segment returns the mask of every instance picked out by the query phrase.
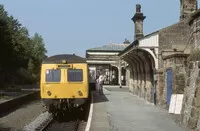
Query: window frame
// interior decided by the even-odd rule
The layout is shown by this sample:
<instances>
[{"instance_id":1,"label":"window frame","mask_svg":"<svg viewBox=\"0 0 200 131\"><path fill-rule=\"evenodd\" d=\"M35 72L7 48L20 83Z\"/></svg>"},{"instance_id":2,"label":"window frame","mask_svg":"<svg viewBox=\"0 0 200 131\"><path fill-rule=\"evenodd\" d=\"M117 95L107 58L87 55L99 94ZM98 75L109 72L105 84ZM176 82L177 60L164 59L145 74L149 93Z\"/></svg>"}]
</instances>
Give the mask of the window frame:
<instances>
[{"instance_id":1,"label":"window frame","mask_svg":"<svg viewBox=\"0 0 200 131\"><path fill-rule=\"evenodd\" d=\"M61 83L61 79L63 79L61 77L62 73L61 69L46 69L45 72L45 83L48 83L46 84L51 83ZM46 75L47 71L48 70L52 70L50 71L55 70L59 70L60 72L59 81L47 81L47 73Z\"/></svg>"},{"instance_id":2,"label":"window frame","mask_svg":"<svg viewBox=\"0 0 200 131\"><path fill-rule=\"evenodd\" d=\"M67 80L66 78L67 82L72 83L82 83L84 80L83 69L67 69L66 73L67 71ZM81 70L82 72L82 80L80 81L76 81L78 80L74 81L69 81L69 77L68 72L70 70Z\"/></svg>"}]
</instances>

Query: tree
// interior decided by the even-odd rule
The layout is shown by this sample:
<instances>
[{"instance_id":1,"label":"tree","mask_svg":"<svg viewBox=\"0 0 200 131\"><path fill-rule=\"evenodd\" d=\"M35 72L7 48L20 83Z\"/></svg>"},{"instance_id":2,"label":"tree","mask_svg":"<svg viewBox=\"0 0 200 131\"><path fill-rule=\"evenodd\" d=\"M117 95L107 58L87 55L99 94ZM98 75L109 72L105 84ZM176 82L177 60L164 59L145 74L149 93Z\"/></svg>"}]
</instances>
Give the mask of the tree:
<instances>
[{"instance_id":1,"label":"tree","mask_svg":"<svg viewBox=\"0 0 200 131\"><path fill-rule=\"evenodd\" d=\"M29 67L28 67L30 72L31 72L35 80L35 78L41 78L39 77L40 73L40 70L41 64L44 59L47 56L45 55L47 52L47 50L46 50L44 42L42 36L37 33L36 32L32 38L31 37L31 41L32 53L31 51L32 56L30 60L29 58Z\"/></svg>"},{"instance_id":2,"label":"tree","mask_svg":"<svg viewBox=\"0 0 200 131\"><path fill-rule=\"evenodd\" d=\"M8 16L8 12L4 10L4 6L0 4L0 83L9 83L9 78L5 76L11 75L16 77L19 79L24 79L24 77L20 78L17 74L22 68L23 72L26 70L31 74L31 77L39 78L37 77L40 71L40 66L42 61L45 57L45 53L47 52L42 36L37 33L31 38L30 37L27 28L23 27L21 23L16 19L12 16Z\"/></svg>"}]
</instances>

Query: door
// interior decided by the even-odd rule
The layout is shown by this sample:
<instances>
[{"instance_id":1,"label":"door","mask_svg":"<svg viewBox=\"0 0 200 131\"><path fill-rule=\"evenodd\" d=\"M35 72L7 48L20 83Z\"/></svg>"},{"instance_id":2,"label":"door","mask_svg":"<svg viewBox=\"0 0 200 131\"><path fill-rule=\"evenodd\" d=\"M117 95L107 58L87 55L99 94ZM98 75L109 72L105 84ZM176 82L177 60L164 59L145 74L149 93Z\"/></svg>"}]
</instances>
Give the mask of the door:
<instances>
[{"instance_id":1,"label":"door","mask_svg":"<svg viewBox=\"0 0 200 131\"><path fill-rule=\"evenodd\" d=\"M172 69L168 69L167 72L167 105L170 105L170 101L172 93Z\"/></svg>"}]
</instances>

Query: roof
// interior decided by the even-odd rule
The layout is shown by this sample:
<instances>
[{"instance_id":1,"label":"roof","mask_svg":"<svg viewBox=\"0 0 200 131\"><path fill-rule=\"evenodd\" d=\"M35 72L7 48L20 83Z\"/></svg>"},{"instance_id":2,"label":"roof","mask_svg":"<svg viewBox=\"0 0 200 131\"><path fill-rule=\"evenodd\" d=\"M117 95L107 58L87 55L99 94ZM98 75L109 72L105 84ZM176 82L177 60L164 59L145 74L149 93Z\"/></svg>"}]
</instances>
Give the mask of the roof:
<instances>
[{"instance_id":1,"label":"roof","mask_svg":"<svg viewBox=\"0 0 200 131\"><path fill-rule=\"evenodd\" d=\"M112 44L109 44L99 47L92 48L87 50L88 51L115 51L119 52L124 50L128 45L131 45L129 44L116 44L110 43Z\"/></svg>"},{"instance_id":2,"label":"roof","mask_svg":"<svg viewBox=\"0 0 200 131\"><path fill-rule=\"evenodd\" d=\"M140 41L136 40L134 41L130 44L123 50L117 55L119 56L121 55L132 48L138 44L139 42Z\"/></svg>"},{"instance_id":3,"label":"roof","mask_svg":"<svg viewBox=\"0 0 200 131\"><path fill-rule=\"evenodd\" d=\"M62 64L62 60L66 60L68 64L69 63L86 63L86 59L81 57L74 54L61 54L57 55L51 56L45 59L42 63L43 64Z\"/></svg>"},{"instance_id":4,"label":"roof","mask_svg":"<svg viewBox=\"0 0 200 131\"><path fill-rule=\"evenodd\" d=\"M130 44L123 50L117 55L120 56L121 55L135 46L137 46L139 44L139 40L141 40L147 37L151 37L150 36L155 34L160 32L158 31L154 31L156 32L153 32L144 36L145 37L140 38L135 40Z\"/></svg>"},{"instance_id":5,"label":"roof","mask_svg":"<svg viewBox=\"0 0 200 131\"><path fill-rule=\"evenodd\" d=\"M143 37L139 39L138 40L146 38L155 34L159 33L160 30L158 30L153 32L149 34L148 34Z\"/></svg>"}]
</instances>

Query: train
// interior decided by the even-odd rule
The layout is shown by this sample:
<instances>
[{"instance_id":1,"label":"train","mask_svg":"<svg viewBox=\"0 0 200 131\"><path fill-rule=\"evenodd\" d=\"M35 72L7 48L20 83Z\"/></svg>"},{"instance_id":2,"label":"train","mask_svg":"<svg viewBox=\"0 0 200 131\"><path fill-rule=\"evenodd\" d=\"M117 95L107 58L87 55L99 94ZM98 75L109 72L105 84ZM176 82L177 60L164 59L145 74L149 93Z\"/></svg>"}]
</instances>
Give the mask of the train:
<instances>
[{"instance_id":1,"label":"train","mask_svg":"<svg viewBox=\"0 0 200 131\"><path fill-rule=\"evenodd\" d=\"M81 57L74 54L58 54L60 55L55 55L47 58L43 61L41 66L40 87L40 94L41 98L47 109L54 117L59 117L64 114L69 113L74 110L84 110L85 106L89 99L91 92L91 90L89 82L90 80L88 64L87 65L86 59Z\"/></svg>"}]
</instances>

